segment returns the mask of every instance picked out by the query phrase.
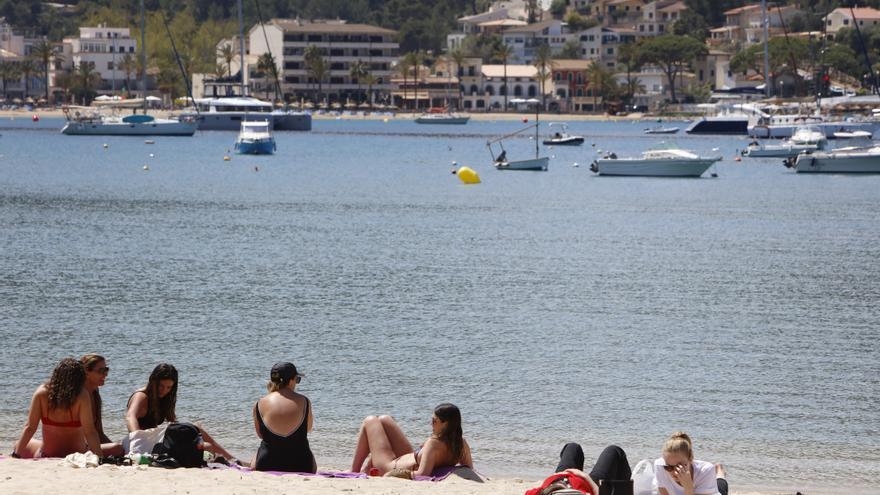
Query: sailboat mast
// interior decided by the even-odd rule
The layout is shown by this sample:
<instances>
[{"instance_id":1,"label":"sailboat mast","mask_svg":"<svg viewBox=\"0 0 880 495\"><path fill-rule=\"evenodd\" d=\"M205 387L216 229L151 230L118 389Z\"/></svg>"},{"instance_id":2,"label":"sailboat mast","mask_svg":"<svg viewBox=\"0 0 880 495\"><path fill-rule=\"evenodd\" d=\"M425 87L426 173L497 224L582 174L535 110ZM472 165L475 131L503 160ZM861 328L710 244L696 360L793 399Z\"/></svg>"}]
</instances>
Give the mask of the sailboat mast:
<instances>
[{"instance_id":1,"label":"sailboat mast","mask_svg":"<svg viewBox=\"0 0 880 495\"><path fill-rule=\"evenodd\" d=\"M762 8L762 20L764 35L764 77L766 97L770 98L772 93L771 91L772 87L769 78L769 50L768 46L769 34L769 18L767 12L766 0L762 0L761 4Z\"/></svg>"},{"instance_id":2,"label":"sailboat mast","mask_svg":"<svg viewBox=\"0 0 880 495\"><path fill-rule=\"evenodd\" d=\"M239 34L240 61L241 87L240 85L241 96L246 96L245 91L245 45L244 40L243 15L242 0L238 0L237 4L238 8Z\"/></svg>"},{"instance_id":3,"label":"sailboat mast","mask_svg":"<svg viewBox=\"0 0 880 495\"><path fill-rule=\"evenodd\" d=\"M536 159L539 158L539 144L538 146L539 138L539 114L540 104L536 102L536 115L535 130L535 139Z\"/></svg>"},{"instance_id":4,"label":"sailboat mast","mask_svg":"<svg viewBox=\"0 0 880 495\"><path fill-rule=\"evenodd\" d=\"M141 80L142 87L143 109L144 114L146 114L147 106L147 73L146 56L145 33L145 9L144 0L140 0L140 14L141 48L140 57L142 72L142 82Z\"/></svg>"}]
</instances>

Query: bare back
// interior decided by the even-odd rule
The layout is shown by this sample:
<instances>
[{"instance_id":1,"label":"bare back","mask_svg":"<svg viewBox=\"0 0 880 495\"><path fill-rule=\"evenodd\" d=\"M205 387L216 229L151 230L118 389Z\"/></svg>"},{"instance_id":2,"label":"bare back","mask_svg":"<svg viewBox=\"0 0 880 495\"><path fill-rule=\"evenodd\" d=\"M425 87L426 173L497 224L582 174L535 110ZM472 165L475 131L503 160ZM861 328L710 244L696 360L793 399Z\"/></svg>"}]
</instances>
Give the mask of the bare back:
<instances>
[{"instance_id":1,"label":"bare back","mask_svg":"<svg viewBox=\"0 0 880 495\"><path fill-rule=\"evenodd\" d=\"M307 399L300 394L289 391L279 391L270 393L262 398L258 402L259 413L266 427L274 433L280 436L288 436L301 426L303 421L307 421L307 431L311 431L313 421L310 408L308 408L309 417L304 417Z\"/></svg>"},{"instance_id":2,"label":"bare back","mask_svg":"<svg viewBox=\"0 0 880 495\"><path fill-rule=\"evenodd\" d=\"M42 438L41 457L62 457L75 452L87 452L88 448L81 419L82 413L81 409L84 400L90 400L87 393L81 394L71 408L50 410L48 398L48 390L42 385L37 393L37 397L42 425Z\"/></svg>"}]
</instances>

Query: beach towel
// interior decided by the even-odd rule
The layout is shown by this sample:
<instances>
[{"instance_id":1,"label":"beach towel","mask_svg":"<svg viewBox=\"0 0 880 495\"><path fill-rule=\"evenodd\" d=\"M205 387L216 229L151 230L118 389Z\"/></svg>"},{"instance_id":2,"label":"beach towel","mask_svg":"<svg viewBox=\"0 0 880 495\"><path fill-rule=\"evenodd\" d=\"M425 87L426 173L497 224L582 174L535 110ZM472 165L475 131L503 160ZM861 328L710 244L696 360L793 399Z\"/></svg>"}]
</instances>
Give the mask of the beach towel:
<instances>
[{"instance_id":1,"label":"beach towel","mask_svg":"<svg viewBox=\"0 0 880 495\"><path fill-rule=\"evenodd\" d=\"M98 467L100 464L100 460L97 455L89 451L85 453L72 453L65 457L60 463L59 465L77 468Z\"/></svg>"},{"instance_id":2,"label":"beach towel","mask_svg":"<svg viewBox=\"0 0 880 495\"><path fill-rule=\"evenodd\" d=\"M169 423L164 423L158 427L142 430L132 431L122 442L124 451L127 454L133 453L142 454L151 454L153 449L156 444L161 443L164 439L165 432Z\"/></svg>"}]
</instances>

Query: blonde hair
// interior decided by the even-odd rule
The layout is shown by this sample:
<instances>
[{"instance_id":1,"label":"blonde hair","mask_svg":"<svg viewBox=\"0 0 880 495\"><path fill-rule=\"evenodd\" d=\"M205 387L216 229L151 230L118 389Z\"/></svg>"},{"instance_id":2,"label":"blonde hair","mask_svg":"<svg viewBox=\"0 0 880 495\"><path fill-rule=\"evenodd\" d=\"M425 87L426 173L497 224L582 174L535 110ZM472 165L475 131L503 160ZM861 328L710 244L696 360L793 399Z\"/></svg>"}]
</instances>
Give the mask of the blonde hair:
<instances>
[{"instance_id":1,"label":"blonde hair","mask_svg":"<svg viewBox=\"0 0 880 495\"><path fill-rule=\"evenodd\" d=\"M686 456L689 461L693 461L693 450L691 438L685 432L679 431L672 434L666 442L663 448L663 454L680 454Z\"/></svg>"}]
</instances>

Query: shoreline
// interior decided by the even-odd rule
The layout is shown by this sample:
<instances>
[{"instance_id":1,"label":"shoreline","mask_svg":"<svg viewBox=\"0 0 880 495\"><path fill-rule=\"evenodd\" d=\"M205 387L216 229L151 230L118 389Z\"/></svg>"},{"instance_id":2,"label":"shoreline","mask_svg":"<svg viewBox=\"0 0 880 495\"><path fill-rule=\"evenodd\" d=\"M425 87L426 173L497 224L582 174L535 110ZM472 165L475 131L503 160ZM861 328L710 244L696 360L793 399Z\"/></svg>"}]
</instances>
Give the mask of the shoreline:
<instances>
[{"instance_id":1,"label":"shoreline","mask_svg":"<svg viewBox=\"0 0 880 495\"><path fill-rule=\"evenodd\" d=\"M623 116L614 116L602 114L558 114L546 113L541 115L542 119L548 122L553 121L576 122L651 122L656 123L659 119L665 122L680 122L690 120L687 116L656 116L648 114L634 113ZM322 114L312 113L313 120L350 120L354 121L377 120L387 120L412 121L422 113L418 112L407 112L405 113L385 114L332 114L328 113ZM30 120L35 115L41 118L64 118L63 110L51 108L53 109L35 109L31 111L26 111L22 109L14 110L0 110L0 119L25 119ZM472 121L519 121L525 118L531 120L535 113L469 113L465 112L461 114L470 116ZM175 113L175 111L161 110L154 110L149 114L164 116Z\"/></svg>"},{"instance_id":2,"label":"shoreline","mask_svg":"<svg viewBox=\"0 0 880 495\"><path fill-rule=\"evenodd\" d=\"M423 494L452 495L521 495L528 489L539 486L541 480L517 478L486 478L482 484L453 475L440 482L412 481L395 478L379 477L346 479L291 475L283 475L228 469L166 469L143 466L100 466L96 468L76 468L62 464L60 459L33 461L0 457L0 469L4 474L0 479L0 490L6 494L22 494L56 492L61 485L65 492L108 491L135 494L167 493L171 494L210 493L217 495L229 495L239 493L296 493L302 495L348 494L385 495L419 495ZM773 495L772 491L743 491L731 490L732 495Z\"/></svg>"}]
</instances>

